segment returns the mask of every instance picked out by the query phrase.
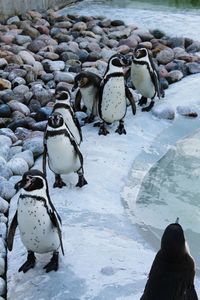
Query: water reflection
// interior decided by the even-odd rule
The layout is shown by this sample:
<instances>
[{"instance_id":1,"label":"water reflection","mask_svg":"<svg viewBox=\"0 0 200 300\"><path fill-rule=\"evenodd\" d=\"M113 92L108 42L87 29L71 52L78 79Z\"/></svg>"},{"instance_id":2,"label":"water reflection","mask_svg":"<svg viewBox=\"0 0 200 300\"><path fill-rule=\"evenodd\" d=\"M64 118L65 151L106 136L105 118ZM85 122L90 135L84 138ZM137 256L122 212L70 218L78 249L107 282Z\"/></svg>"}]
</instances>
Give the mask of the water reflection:
<instances>
[{"instance_id":1,"label":"water reflection","mask_svg":"<svg viewBox=\"0 0 200 300\"><path fill-rule=\"evenodd\" d=\"M165 156L152 167L146 176L142 184L136 203L136 213L150 229L160 236L162 232L160 228L164 228L169 223L175 221L176 217L180 217L180 222L185 230L192 254L195 258L198 268L200 268L200 259L199 255L200 241L200 186L199 182L200 174L200 131L197 131L195 134L178 142L174 148L169 150Z\"/></svg>"}]
</instances>

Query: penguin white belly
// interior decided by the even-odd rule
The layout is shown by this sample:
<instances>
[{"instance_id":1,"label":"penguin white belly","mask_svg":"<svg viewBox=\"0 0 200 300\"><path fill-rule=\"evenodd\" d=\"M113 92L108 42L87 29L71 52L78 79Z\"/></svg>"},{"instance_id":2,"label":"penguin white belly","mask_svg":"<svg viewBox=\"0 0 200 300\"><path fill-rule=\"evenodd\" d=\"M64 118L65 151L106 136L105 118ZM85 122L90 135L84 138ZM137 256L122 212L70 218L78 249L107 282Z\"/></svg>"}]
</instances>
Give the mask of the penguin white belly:
<instances>
[{"instance_id":1,"label":"penguin white belly","mask_svg":"<svg viewBox=\"0 0 200 300\"><path fill-rule=\"evenodd\" d=\"M125 90L124 79L121 75L121 77L113 77L109 78L108 82L104 85L102 97L101 108L101 116L104 121L110 123L120 120L125 116L126 110L126 101Z\"/></svg>"},{"instance_id":2,"label":"penguin white belly","mask_svg":"<svg viewBox=\"0 0 200 300\"><path fill-rule=\"evenodd\" d=\"M48 214L45 206L43 201L36 200L30 197L26 197L28 198L19 199L17 215L21 239L25 247L29 250L39 253L44 253L57 250L60 246L60 242L57 230L53 225Z\"/></svg>"},{"instance_id":3,"label":"penguin white belly","mask_svg":"<svg viewBox=\"0 0 200 300\"><path fill-rule=\"evenodd\" d=\"M69 138L63 135L56 135L58 136L48 137L47 141L47 145L48 159L49 167L54 173L59 174L67 174L72 172L76 172L81 167L81 163L80 162L79 157L76 153L74 148L69 139Z\"/></svg>"},{"instance_id":4,"label":"penguin white belly","mask_svg":"<svg viewBox=\"0 0 200 300\"><path fill-rule=\"evenodd\" d=\"M76 125L77 124L75 124L70 112L67 109L63 108L59 108L55 109L55 112L57 112L61 114L62 114L63 118L69 129L72 134L79 145L81 143L81 139L79 131Z\"/></svg>"},{"instance_id":5,"label":"penguin white belly","mask_svg":"<svg viewBox=\"0 0 200 300\"><path fill-rule=\"evenodd\" d=\"M87 108L87 114L91 114L93 107L94 103L96 100L97 88L93 86L88 86L90 87L80 88L81 96L82 94L82 99L84 104ZM95 115L97 115L97 105L95 105L94 112Z\"/></svg>"},{"instance_id":6,"label":"penguin white belly","mask_svg":"<svg viewBox=\"0 0 200 300\"><path fill-rule=\"evenodd\" d=\"M142 94L141 95L147 98L152 98L155 94L155 88L151 78L150 74L146 65L132 64L131 69L131 78L134 85L138 92Z\"/></svg>"}]
</instances>

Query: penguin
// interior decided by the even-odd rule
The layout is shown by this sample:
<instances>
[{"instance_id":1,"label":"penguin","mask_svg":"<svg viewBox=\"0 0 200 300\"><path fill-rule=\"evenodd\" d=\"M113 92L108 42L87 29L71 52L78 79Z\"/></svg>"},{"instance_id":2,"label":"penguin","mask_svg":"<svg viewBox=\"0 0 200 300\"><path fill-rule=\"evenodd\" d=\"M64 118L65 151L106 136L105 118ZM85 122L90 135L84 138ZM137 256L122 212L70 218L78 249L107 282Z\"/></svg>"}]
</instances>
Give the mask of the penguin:
<instances>
[{"instance_id":1,"label":"penguin","mask_svg":"<svg viewBox=\"0 0 200 300\"><path fill-rule=\"evenodd\" d=\"M44 268L48 272L58 270L59 262L59 250L60 246L64 256L64 251L62 242L61 225L61 219L52 203L50 198L46 179L43 173L35 168L24 173L22 180L15 184L16 191L20 191L16 212L11 222L8 233L7 244L9 251L11 251L13 247L14 236L17 226L19 227L20 236L22 242L26 248L28 253L26 262L17 271L26 273L29 269L34 268L36 261L35 253L43 254L44 253L53 252L53 255L50 261Z\"/></svg>"},{"instance_id":2,"label":"penguin","mask_svg":"<svg viewBox=\"0 0 200 300\"><path fill-rule=\"evenodd\" d=\"M142 111L150 111L154 105L154 100L157 96L160 100L161 96L164 97L164 92L161 86L160 81L159 75L156 69L153 61L148 50L144 47L140 45L139 45L135 48L134 55L132 58L131 65L131 79L133 84L136 89L142 96L138 103L140 106L148 104L147 103L147 99L150 98L151 100L150 104L147 106L142 108Z\"/></svg>"},{"instance_id":3,"label":"penguin","mask_svg":"<svg viewBox=\"0 0 200 300\"><path fill-rule=\"evenodd\" d=\"M78 119L77 119L73 109L70 103L71 97L71 95L68 89L66 87L64 91L62 87L61 88L57 88L55 92L55 96L56 100L54 105L52 113L57 112L62 114L65 122L72 135L73 135L76 140L76 141L79 146L82 140L82 134Z\"/></svg>"},{"instance_id":4,"label":"penguin","mask_svg":"<svg viewBox=\"0 0 200 300\"><path fill-rule=\"evenodd\" d=\"M133 114L135 115L136 111L135 101L129 89L125 85L124 75L123 70L123 66L127 66L127 61L122 54L115 54L109 59L107 68L103 79L100 85L99 101L98 106L98 110L99 116L102 121L99 131L99 135L106 135L110 132L106 129L105 124L111 124L115 121L119 121L119 125L115 132L121 134L126 134L126 131L124 127L124 118L126 114L127 107L126 102L126 98L128 98L131 104Z\"/></svg>"},{"instance_id":5,"label":"penguin","mask_svg":"<svg viewBox=\"0 0 200 300\"><path fill-rule=\"evenodd\" d=\"M85 118L85 123L91 123L97 115L97 108L98 104L99 92L100 85L102 78L99 76L91 72L87 71L82 71L75 77L74 82L75 82L73 88L72 86L72 91L76 90L78 88L75 99L75 111L80 111L81 109L81 100L83 101L88 117Z\"/></svg>"},{"instance_id":6,"label":"penguin","mask_svg":"<svg viewBox=\"0 0 200 300\"><path fill-rule=\"evenodd\" d=\"M78 187L84 186L87 182L84 177L83 162L83 157L81 153L78 145L75 139L64 120L62 114L55 112L49 116L47 125L44 136L44 142L43 165L43 171L46 176L46 159L48 156L48 164L51 171L55 173L55 182L53 186L54 188L56 187L61 188L67 185L62 181L61 174L67 174L73 172L77 172L79 179L76 185Z\"/></svg>"},{"instance_id":7,"label":"penguin","mask_svg":"<svg viewBox=\"0 0 200 300\"><path fill-rule=\"evenodd\" d=\"M143 294L140 300L198 300L194 285L195 267L194 261L189 252L188 251L188 247L185 239L183 230L177 219L175 223L168 225L163 234L161 241L161 248L158 252L155 258L150 271L148 280Z\"/></svg>"}]
</instances>

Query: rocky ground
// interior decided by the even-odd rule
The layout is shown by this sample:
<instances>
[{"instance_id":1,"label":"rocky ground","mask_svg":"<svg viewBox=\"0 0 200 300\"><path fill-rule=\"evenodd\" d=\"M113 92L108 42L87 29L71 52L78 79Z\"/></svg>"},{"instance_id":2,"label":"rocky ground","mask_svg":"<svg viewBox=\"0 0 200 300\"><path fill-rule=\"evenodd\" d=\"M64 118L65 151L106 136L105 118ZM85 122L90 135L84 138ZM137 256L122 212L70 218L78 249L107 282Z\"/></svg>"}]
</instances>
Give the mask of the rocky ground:
<instances>
[{"instance_id":1,"label":"rocky ground","mask_svg":"<svg viewBox=\"0 0 200 300\"><path fill-rule=\"evenodd\" d=\"M123 21L106 19L102 17L87 17L75 15L60 16L58 12L51 10L41 14L32 10L24 15L11 17L4 24L0 24L0 236L0 296L4 297L6 292L5 276L6 254L6 243L7 220L9 205L9 201L15 193L14 185L24 172L34 165L34 160L43 153L43 134L48 117L51 113L54 100L54 90L59 85L72 87L75 75L82 70L87 70L103 76L108 58L115 53L130 54L136 45L143 44L151 51L160 74L163 85L166 89L171 84L180 80L188 75L200 72L200 42L187 38L170 38L159 30L147 31L140 30L135 25L129 26L125 25ZM155 109L154 114L162 118L167 116ZM178 109L180 113L187 114L183 107ZM168 116L171 120L174 115L172 111ZM129 88L132 84L128 79Z\"/></svg>"}]
</instances>

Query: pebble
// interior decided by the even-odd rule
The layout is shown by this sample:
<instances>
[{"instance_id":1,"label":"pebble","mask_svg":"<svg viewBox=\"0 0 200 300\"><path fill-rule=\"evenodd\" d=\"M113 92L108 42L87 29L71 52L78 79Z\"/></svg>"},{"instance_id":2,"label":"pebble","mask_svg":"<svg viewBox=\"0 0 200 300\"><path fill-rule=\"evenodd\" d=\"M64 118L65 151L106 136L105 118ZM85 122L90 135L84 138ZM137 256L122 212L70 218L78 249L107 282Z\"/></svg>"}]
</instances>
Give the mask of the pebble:
<instances>
[{"instance_id":1,"label":"pebble","mask_svg":"<svg viewBox=\"0 0 200 300\"><path fill-rule=\"evenodd\" d=\"M186 66L188 70L189 74L195 74L200 72L200 63L191 62L190 64L190 62L186 64Z\"/></svg>"},{"instance_id":2,"label":"pebble","mask_svg":"<svg viewBox=\"0 0 200 300\"><path fill-rule=\"evenodd\" d=\"M7 180L5 181L1 181L0 184L0 197L1 197L6 200L10 200L15 194L16 192L14 188L14 185L8 181Z\"/></svg>"},{"instance_id":3,"label":"pebble","mask_svg":"<svg viewBox=\"0 0 200 300\"><path fill-rule=\"evenodd\" d=\"M7 232L7 227L5 223L5 216L3 219L0 215L0 236L3 237L4 240L6 240ZM1 264L1 260L0 262ZM1 265L0 267L1 269Z\"/></svg>"},{"instance_id":4,"label":"pebble","mask_svg":"<svg viewBox=\"0 0 200 300\"><path fill-rule=\"evenodd\" d=\"M0 104L0 117L7 118L9 118L11 115L11 110L9 106L10 105L4 104Z\"/></svg>"},{"instance_id":5,"label":"pebble","mask_svg":"<svg viewBox=\"0 0 200 300\"><path fill-rule=\"evenodd\" d=\"M24 115L26 116L30 114L30 109L24 104L18 101L14 100L11 101L7 103L12 111L16 111L20 112ZM18 88L17 86L16 88Z\"/></svg>"},{"instance_id":6,"label":"pebble","mask_svg":"<svg viewBox=\"0 0 200 300\"><path fill-rule=\"evenodd\" d=\"M7 214L9 207L9 203L1 197L0 198L0 213Z\"/></svg>"},{"instance_id":7,"label":"pebble","mask_svg":"<svg viewBox=\"0 0 200 300\"><path fill-rule=\"evenodd\" d=\"M48 72L59 71L64 70L65 67L65 63L62 61L53 61L46 59L42 62L42 63L45 71Z\"/></svg>"},{"instance_id":8,"label":"pebble","mask_svg":"<svg viewBox=\"0 0 200 300\"><path fill-rule=\"evenodd\" d=\"M4 147L5 149L6 146L9 147L12 145L12 141L10 137L4 135L0 135L0 147ZM0 153L2 154L1 151Z\"/></svg>"},{"instance_id":9,"label":"pebble","mask_svg":"<svg viewBox=\"0 0 200 300\"><path fill-rule=\"evenodd\" d=\"M27 170L28 172L29 167L27 162L26 161L26 160L21 157L18 156L17 158L16 156L10 160L7 164L8 167L10 168L14 175L23 175Z\"/></svg>"},{"instance_id":10,"label":"pebble","mask_svg":"<svg viewBox=\"0 0 200 300\"><path fill-rule=\"evenodd\" d=\"M175 71L170 71L167 76L166 78L167 80L170 84L173 83L174 83L182 79L183 78L183 74L182 72L178 70L173 70Z\"/></svg>"},{"instance_id":11,"label":"pebble","mask_svg":"<svg viewBox=\"0 0 200 300\"><path fill-rule=\"evenodd\" d=\"M16 153L13 157L13 159L17 158L21 158L27 163L29 168L31 168L34 164L34 159L32 151L28 150L27 150L20 152ZM13 173L16 175L19 175L14 172ZM21 175L23 174L18 174Z\"/></svg>"},{"instance_id":12,"label":"pebble","mask_svg":"<svg viewBox=\"0 0 200 300\"><path fill-rule=\"evenodd\" d=\"M10 144L8 145L4 144L6 145L3 144L1 145L0 146L0 153L1 157L2 157L7 161L9 156ZM0 138L1 141L1 137L4 135L1 135Z\"/></svg>"},{"instance_id":13,"label":"pebble","mask_svg":"<svg viewBox=\"0 0 200 300\"><path fill-rule=\"evenodd\" d=\"M56 71L54 74L54 78L55 82L59 82L61 81L71 83L75 82L74 81L74 77L75 77L72 73L68 72L64 72Z\"/></svg>"},{"instance_id":14,"label":"pebble","mask_svg":"<svg viewBox=\"0 0 200 300\"><path fill-rule=\"evenodd\" d=\"M43 152L44 151L43 138L41 137L35 137L27 139L23 142L23 151L25 150L29 150L33 153L34 157L35 158L39 157Z\"/></svg>"},{"instance_id":15,"label":"pebble","mask_svg":"<svg viewBox=\"0 0 200 300\"><path fill-rule=\"evenodd\" d=\"M25 64L27 64L34 65L35 61L35 60L34 56L29 52L24 50L22 51L21 52L20 50L19 55L22 59Z\"/></svg>"},{"instance_id":16,"label":"pebble","mask_svg":"<svg viewBox=\"0 0 200 300\"><path fill-rule=\"evenodd\" d=\"M7 59L1 58L0 59L0 68L4 68L7 64L8 65L7 61L5 60Z\"/></svg>"},{"instance_id":17,"label":"pebble","mask_svg":"<svg viewBox=\"0 0 200 300\"><path fill-rule=\"evenodd\" d=\"M174 52L171 48L167 48L165 49L160 51L157 55L156 59L157 59L159 63L164 64L166 64L170 62L174 59Z\"/></svg>"},{"instance_id":18,"label":"pebble","mask_svg":"<svg viewBox=\"0 0 200 300\"><path fill-rule=\"evenodd\" d=\"M11 89L11 82L5 79L1 78L0 79L0 90Z\"/></svg>"}]
</instances>

